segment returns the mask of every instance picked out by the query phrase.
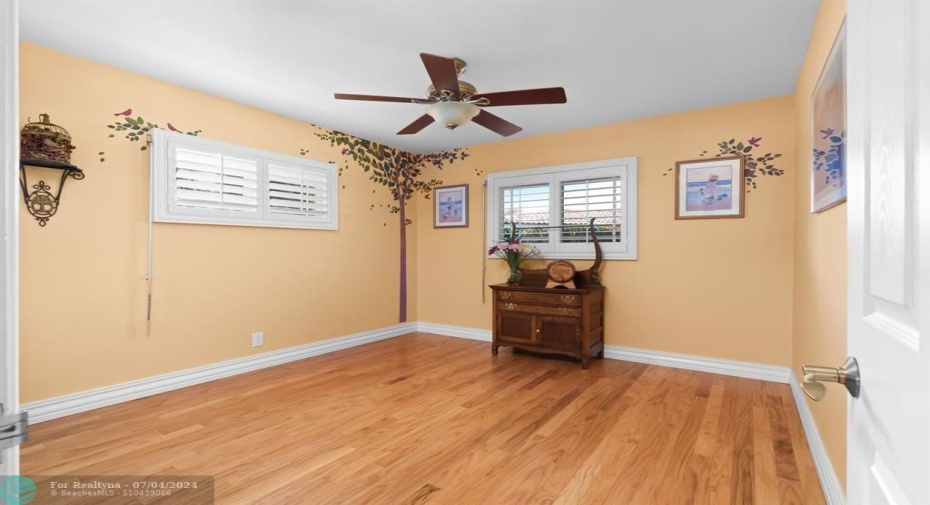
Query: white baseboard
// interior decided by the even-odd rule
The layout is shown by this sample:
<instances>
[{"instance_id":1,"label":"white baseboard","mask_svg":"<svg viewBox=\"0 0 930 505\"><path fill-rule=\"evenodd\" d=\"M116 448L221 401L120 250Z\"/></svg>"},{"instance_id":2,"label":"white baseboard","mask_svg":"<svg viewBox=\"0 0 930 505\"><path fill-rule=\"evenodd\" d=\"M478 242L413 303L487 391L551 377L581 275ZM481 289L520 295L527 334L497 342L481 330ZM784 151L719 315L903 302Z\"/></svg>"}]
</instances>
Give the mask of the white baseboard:
<instances>
[{"instance_id":1,"label":"white baseboard","mask_svg":"<svg viewBox=\"0 0 930 505\"><path fill-rule=\"evenodd\" d=\"M486 330L457 326L425 322L417 322L417 332L429 333L439 335L489 342L493 339L491 330Z\"/></svg>"},{"instance_id":2,"label":"white baseboard","mask_svg":"<svg viewBox=\"0 0 930 505\"><path fill-rule=\"evenodd\" d=\"M807 442L825 497L827 505L846 505L844 492L820 435L811 411L805 397L795 377L792 373L790 379L790 385L804 431Z\"/></svg>"},{"instance_id":3,"label":"white baseboard","mask_svg":"<svg viewBox=\"0 0 930 505\"><path fill-rule=\"evenodd\" d=\"M791 373L788 368L776 366L706 357L607 345L605 349L605 358L677 368L782 383L788 383ZM491 331L479 329L423 322L418 322L417 331L447 336L491 342Z\"/></svg>"},{"instance_id":4,"label":"white baseboard","mask_svg":"<svg viewBox=\"0 0 930 505\"><path fill-rule=\"evenodd\" d=\"M327 340L208 365L55 398L25 404L20 408L29 412L29 423L38 423L111 405L253 371L411 333L417 330L417 323L406 323Z\"/></svg>"},{"instance_id":5,"label":"white baseboard","mask_svg":"<svg viewBox=\"0 0 930 505\"><path fill-rule=\"evenodd\" d=\"M605 358L697 371L781 383L788 383L791 373L789 368L785 367L691 355L616 346L605 345Z\"/></svg>"}]
</instances>

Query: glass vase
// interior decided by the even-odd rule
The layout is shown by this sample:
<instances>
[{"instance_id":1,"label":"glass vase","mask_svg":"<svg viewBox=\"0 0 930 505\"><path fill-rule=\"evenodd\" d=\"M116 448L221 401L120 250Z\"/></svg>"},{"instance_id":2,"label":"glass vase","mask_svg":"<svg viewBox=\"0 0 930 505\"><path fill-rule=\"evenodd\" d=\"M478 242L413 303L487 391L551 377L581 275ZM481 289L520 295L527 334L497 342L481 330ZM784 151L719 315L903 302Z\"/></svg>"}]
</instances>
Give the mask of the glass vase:
<instances>
[{"instance_id":1,"label":"glass vase","mask_svg":"<svg viewBox=\"0 0 930 505\"><path fill-rule=\"evenodd\" d=\"M513 268L510 272L507 282L508 285L514 286L518 285L522 277L522 272L517 268Z\"/></svg>"}]
</instances>

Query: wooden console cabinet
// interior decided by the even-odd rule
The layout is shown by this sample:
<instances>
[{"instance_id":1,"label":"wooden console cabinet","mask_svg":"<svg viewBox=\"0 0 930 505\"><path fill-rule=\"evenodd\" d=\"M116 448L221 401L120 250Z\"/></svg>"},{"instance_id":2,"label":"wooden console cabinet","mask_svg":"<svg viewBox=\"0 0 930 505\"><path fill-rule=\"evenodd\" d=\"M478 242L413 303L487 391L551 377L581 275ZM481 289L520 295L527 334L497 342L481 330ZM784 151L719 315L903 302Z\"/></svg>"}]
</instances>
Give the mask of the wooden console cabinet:
<instances>
[{"instance_id":1,"label":"wooden console cabinet","mask_svg":"<svg viewBox=\"0 0 930 505\"><path fill-rule=\"evenodd\" d=\"M493 330L492 353L496 355L500 346L508 346L532 352L567 355L580 359L583 368L588 369L591 355L602 359L604 350L603 315L604 287L599 285L572 289L556 289L540 287L514 286L501 284L490 286L493 293Z\"/></svg>"}]
</instances>

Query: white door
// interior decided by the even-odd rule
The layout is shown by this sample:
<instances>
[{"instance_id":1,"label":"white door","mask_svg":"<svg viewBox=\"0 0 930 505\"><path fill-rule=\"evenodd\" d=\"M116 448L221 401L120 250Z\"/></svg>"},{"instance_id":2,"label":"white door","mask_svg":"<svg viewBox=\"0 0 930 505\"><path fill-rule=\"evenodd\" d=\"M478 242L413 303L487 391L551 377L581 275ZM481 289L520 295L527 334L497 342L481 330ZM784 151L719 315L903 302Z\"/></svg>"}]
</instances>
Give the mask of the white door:
<instances>
[{"instance_id":1,"label":"white door","mask_svg":"<svg viewBox=\"0 0 930 505\"><path fill-rule=\"evenodd\" d=\"M848 113L848 218L849 261L848 352L858 359L861 373L861 397L849 400L847 499L849 504L930 504L930 0L849 0L847 17Z\"/></svg>"},{"instance_id":2,"label":"white door","mask_svg":"<svg viewBox=\"0 0 930 505\"><path fill-rule=\"evenodd\" d=\"M19 473L18 451L15 447L4 449L5 441L18 426L10 426L3 420L18 410L18 377L17 362L19 265L18 260L19 207L20 203L18 165L19 136L18 131L18 18L17 1L0 1L0 107L0 191L0 267L0 404L4 405L0 416L0 480L6 475L15 475Z\"/></svg>"}]
</instances>

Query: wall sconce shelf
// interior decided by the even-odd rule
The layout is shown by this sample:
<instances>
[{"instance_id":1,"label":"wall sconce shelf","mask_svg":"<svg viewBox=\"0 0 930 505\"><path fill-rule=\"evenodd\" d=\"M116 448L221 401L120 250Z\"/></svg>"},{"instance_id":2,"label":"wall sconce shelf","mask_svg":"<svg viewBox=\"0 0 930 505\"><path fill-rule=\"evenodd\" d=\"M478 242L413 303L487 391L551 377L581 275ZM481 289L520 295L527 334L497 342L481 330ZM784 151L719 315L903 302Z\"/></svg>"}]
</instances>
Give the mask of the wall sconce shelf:
<instances>
[{"instance_id":1,"label":"wall sconce shelf","mask_svg":"<svg viewBox=\"0 0 930 505\"><path fill-rule=\"evenodd\" d=\"M40 226L44 227L50 218L57 212L62 191L66 181L70 177L76 180L82 180L85 176L84 172L76 166L67 163L42 159L24 159L20 159L20 181L24 199L28 212L35 217ZM35 167L43 169L61 170L60 181L56 193L52 193L52 187L47 184L44 179L40 179L37 183L30 186L27 181L27 174L26 167Z\"/></svg>"}]
</instances>

